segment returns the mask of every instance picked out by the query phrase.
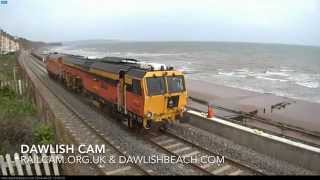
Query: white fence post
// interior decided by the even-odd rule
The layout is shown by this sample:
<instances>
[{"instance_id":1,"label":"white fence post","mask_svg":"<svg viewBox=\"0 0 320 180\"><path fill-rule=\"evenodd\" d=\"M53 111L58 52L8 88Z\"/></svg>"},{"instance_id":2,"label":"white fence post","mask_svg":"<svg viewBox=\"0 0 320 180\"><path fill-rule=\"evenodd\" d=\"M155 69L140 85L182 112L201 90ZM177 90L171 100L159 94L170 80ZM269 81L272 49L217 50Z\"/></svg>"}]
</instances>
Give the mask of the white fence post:
<instances>
[{"instance_id":1,"label":"white fence post","mask_svg":"<svg viewBox=\"0 0 320 180\"><path fill-rule=\"evenodd\" d=\"M15 153L14 155L15 165L18 171L18 175L21 176L23 175L23 172L21 164L20 157L18 153Z\"/></svg>"},{"instance_id":2,"label":"white fence post","mask_svg":"<svg viewBox=\"0 0 320 180\"><path fill-rule=\"evenodd\" d=\"M19 94L22 95L22 87L21 80L18 80L18 85L19 89L18 87L19 91Z\"/></svg>"},{"instance_id":3,"label":"white fence post","mask_svg":"<svg viewBox=\"0 0 320 180\"><path fill-rule=\"evenodd\" d=\"M4 160L4 158L1 154L0 156L0 161L1 171L3 176L7 176L8 175L7 172L6 168L6 164Z\"/></svg>"},{"instance_id":4,"label":"white fence post","mask_svg":"<svg viewBox=\"0 0 320 180\"><path fill-rule=\"evenodd\" d=\"M36 174L37 176L41 176L42 175L39 164L39 160L38 156L37 156L34 154L32 154L34 166L36 171Z\"/></svg>"},{"instance_id":5,"label":"white fence post","mask_svg":"<svg viewBox=\"0 0 320 180\"><path fill-rule=\"evenodd\" d=\"M53 164L53 168L54 174L55 176L59 176L60 175L59 171L58 164L59 155L57 155L54 154L50 156L55 158L54 159L58 162L54 163Z\"/></svg>"},{"instance_id":6,"label":"white fence post","mask_svg":"<svg viewBox=\"0 0 320 180\"><path fill-rule=\"evenodd\" d=\"M24 88L25 84L22 80L18 79L20 80L17 80L13 81L15 80L6 81L0 80L0 88L6 87L6 86L8 87L17 93L17 94L22 95L23 91L24 93L25 86Z\"/></svg>"},{"instance_id":7,"label":"white fence post","mask_svg":"<svg viewBox=\"0 0 320 180\"><path fill-rule=\"evenodd\" d=\"M5 159L1 154L0 157L0 169L1 167L0 175L3 176L16 176L14 175L25 176L24 172L26 172L28 176L37 175L35 176L40 176L45 175L49 176L53 175L58 176L60 175L58 165L58 158L62 155L55 155L55 154L48 156L44 154L37 156L36 154L32 154L30 157L28 154L22 154L22 156L26 156L22 159L18 153L15 153L12 162L10 155L8 154L5 155ZM34 174L30 163L31 161L34 166ZM40 168L40 164L43 164L43 169ZM53 172L51 172L51 169L53 169ZM52 165L52 168L49 167ZM25 171L23 170L25 167ZM8 168L9 172L7 170ZM44 172L41 171L44 170ZM53 159L52 161L50 160ZM18 174L15 173L17 172Z\"/></svg>"},{"instance_id":8,"label":"white fence post","mask_svg":"<svg viewBox=\"0 0 320 180\"><path fill-rule=\"evenodd\" d=\"M46 175L50 175L50 170L48 164L49 163L48 160L49 157L45 154L42 154L42 162L44 166L45 173Z\"/></svg>"},{"instance_id":9,"label":"white fence post","mask_svg":"<svg viewBox=\"0 0 320 180\"><path fill-rule=\"evenodd\" d=\"M33 175L30 164L29 165L29 161L28 159L25 163L24 161L25 164L27 175L31 176L32 175ZM29 155L28 154L24 154L22 155L29 158Z\"/></svg>"},{"instance_id":10,"label":"white fence post","mask_svg":"<svg viewBox=\"0 0 320 180\"><path fill-rule=\"evenodd\" d=\"M12 164L11 158L9 154L6 154L6 162L8 166L10 174L11 175L15 175L15 174Z\"/></svg>"}]
</instances>

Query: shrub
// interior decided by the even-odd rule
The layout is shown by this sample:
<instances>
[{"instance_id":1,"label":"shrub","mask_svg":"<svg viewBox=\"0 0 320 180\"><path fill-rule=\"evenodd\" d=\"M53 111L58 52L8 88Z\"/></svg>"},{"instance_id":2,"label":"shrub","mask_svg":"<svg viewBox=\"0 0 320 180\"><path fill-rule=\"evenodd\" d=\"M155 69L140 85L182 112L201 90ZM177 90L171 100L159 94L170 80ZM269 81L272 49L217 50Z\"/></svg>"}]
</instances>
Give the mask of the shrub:
<instances>
[{"instance_id":1,"label":"shrub","mask_svg":"<svg viewBox=\"0 0 320 180\"><path fill-rule=\"evenodd\" d=\"M53 144L55 141L54 136L54 132L53 128L48 125L44 124L36 124L33 130L33 138L34 144Z\"/></svg>"},{"instance_id":2,"label":"shrub","mask_svg":"<svg viewBox=\"0 0 320 180\"><path fill-rule=\"evenodd\" d=\"M38 120L34 116L36 111L32 104L28 101L22 99L16 95L16 93L9 88L5 87L0 89L0 154L19 152L21 144L32 144L32 126L33 122Z\"/></svg>"},{"instance_id":3,"label":"shrub","mask_svg":"<svg viewBox=\"0 0 320 180\"><path fill-rule=\"evenodd\" d=\"M21 99L18 97L17 97L16 93L9 88L7 87L3 87L5 88L0 89L0 119L12 118L21 116L25 117L26 116L30 116L35 115L36 111L36 110L33 106L30 101L28 101Z\"/></svg>"},{"instance_id":4,"label":"shrub","mask_svg":"<svg viewBox=\"0 0 320 180\"><path fill-rule=\"evenodd\" d=\"M32 122L34 119L30 117L16 117L12 118L8 118L2 119L0 121L0 150L2 154L7 153L12 153L19 152L21 143L22 144L31 144L32 142Z\"/></svg>"}]
</instances>

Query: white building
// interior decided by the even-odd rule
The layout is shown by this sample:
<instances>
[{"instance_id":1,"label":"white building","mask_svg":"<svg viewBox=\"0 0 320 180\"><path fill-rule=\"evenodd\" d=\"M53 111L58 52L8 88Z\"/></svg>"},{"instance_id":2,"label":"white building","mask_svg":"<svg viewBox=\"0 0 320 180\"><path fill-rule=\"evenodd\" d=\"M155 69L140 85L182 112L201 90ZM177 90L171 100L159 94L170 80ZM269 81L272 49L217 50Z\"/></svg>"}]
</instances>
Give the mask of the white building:
<instances>
[{"instance_id":1,"label":"white building","mask_svg":"<svg viewBox=\"0 0 320 180\"><path fill-rule=\"evenodd\" d=\"M19 50L20 48L20 46L17 38L12 36L9 34L0 29L0 54L6 54L10 52L14 52Z\"/></svg>"}]
</instances>

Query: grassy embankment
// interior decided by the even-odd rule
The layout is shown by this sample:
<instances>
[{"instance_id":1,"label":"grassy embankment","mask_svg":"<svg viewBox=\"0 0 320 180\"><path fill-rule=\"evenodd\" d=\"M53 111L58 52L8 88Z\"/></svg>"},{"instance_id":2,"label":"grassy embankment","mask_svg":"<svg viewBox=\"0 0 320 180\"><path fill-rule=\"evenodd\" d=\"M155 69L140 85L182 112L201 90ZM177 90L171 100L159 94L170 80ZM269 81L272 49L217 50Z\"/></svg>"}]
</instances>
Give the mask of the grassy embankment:
<instances>
[{"instance_id":1,"label":"grassy embankment","mask_svg":"<svg viewBox=\"0 0 320 180\"><path fill-rule=\"evenodd\" d=\"M29 145L34 144L50 144L54 143L54 133L53 128L40 121L37 117L37 112L30 98L26 98L26 96L17 94L15 90L8 86L0 88L0 154L11 153L20 152L20 144L27 144ZM14 79L14 77L17 79L21 79L21 75L17 70L14 76L13 69L17 64L16 59L17 57L14 53L9 55L0 55L0 81L9 81Z\"/></svg>"}]
</instances>

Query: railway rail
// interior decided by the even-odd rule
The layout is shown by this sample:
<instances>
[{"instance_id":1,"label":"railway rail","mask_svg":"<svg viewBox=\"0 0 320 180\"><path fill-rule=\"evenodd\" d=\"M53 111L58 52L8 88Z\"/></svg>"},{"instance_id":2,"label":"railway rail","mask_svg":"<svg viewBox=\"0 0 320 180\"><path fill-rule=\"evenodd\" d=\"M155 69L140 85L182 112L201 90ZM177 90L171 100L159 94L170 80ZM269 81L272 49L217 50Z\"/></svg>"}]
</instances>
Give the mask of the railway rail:
<instances>
[{"instance_id":1,"label":"railway rail","mask_svg":"<svg viewBox=\"0 0 320 180\"><path fill-rule=\"evenodd\" d=\"M261 117L254 114L256 113L251 113L240 111L217 105L211 104L212 108L229 113L233 114L233 117L229 117L216 115L218 118L225 120L242 125L252 128L258 129L279 136L296 141L299 141L304 143L310 145L317 147L320 147L320 141L319 143L320 135L318 132L314 132L290 125L285 124ZM204 106L208 106L209 102L195 97L190 96L189 99L194 102L195 102ZM273 130L275 128L271 128L260 126L252 125L247 121L250 120L255 121L266 125L272 127L274 127L280 130L280 132ZM205 113L198 108L187 106L188 109L194 110Z\"/></svg>"},{"instance_id":2,"label":"railway rail","mask_svg":"<svg viewBox=\"0 0 320 180\"><path fill-rule=\"evenodd\" d=\"M320 147L320 133L300 128L295 126L274 121L274 120L257 116L255 112L249 112L240 111L229 108L222 106L213 104L212 106L216 109L225 112L229 113L233 115L232 117L221 116L217 115L219 118L233 122L239 124L252 128L258 129L279 136L296 141L299 141L304 143L310 145L317 147ZM192 96L188 98L192 101L201 105L207 106L208 102L204 100ZM43 67L43 58L33 53L32 56L38 59L37 63ZM201 110L196 108L189 105L187 108L201 112Z\"/></svg>"},{"instance_id":3,"label":"railway rail","mask_svg":"<svg viewBox=\"0 0 320 180\"><path fill-rule=\"evenodd\" d=\"M159 134L150 134L149 141L156 147L160 148L168 154L178 157L190 157L197 159L202 156L210 156L219 157L218 155L204 148L198 146L178 136L166 131ZM231 121L238 124L257 129L258 128L246 123L248 119L256 121L270 125L282 129L281 133L282 132L292 132L301 137L310 137L311 139L302 142L315 146L318 145L310 142L314 138L318 138L318 134L313 132L306 131L297 127L289 126L279 123L275 122L271 120L260 117L252 113L248 113L220 106L213 105L213 108L233 114L236 118L218 117L225 120ZM197 161L194 163L188 164L204 174L213 175L259 175L263 174L262 171L257 170L232 160L224 157L225 163L220 165L210 163L210 164ZM301 138L297 138L293 136L286 136L285 134L281 134L263 129L263 131L290 139L296 140L301 142ZM41 69L42 69L43 73L47 73L43 62L39 61L32 62ZM192 97L190 99L206 107L208 104L208 102ZM198 109L189 106L188 108L201 112L206 113ZM95 133L98 131L95 126L90 125ZM152 170L151 171L140 174L151 174ZM79 114L80 118L84 115ZM79 110L75 111L79 113Z\"/></svg>"},{"instance_id":4,"label":"railway rail","mask_svg":"<svg viewBox=\"0 0 320 180\"><path fill-rule=\"evenodd\" d=\"M78 113L80 111L78 110L74 110L74 107L73 107L66 102L64 103L71 108L73 112L77 114L77 116L81 118L81 121L85 121L86 125L90 127L88 128L91 128L93 132L98 134L98 135L103 137L100 137L105 139L106 137L102 135L99 135L100 134L103 133L98 129L97 125L96 125L89 121L88 120L87 122L85 117L83 117L83 112L82 114ZM142 167L136 164L133 165L138 166L139 170L143 172L143 173L140 174L147 175L157 174L157 172L151 169L143 170L147 168L143 167ZM43 63L38 61L32 61L33 65L39 67L37 68L41 69L42 73L46 73ZM113 143L112 139L110 139L107 141L112 143L110 144L119 151L121 148L120 149L121 144L113 144L112 141ZM195 173L193 174L205 174L201 172L203 171L199 171L199 169L195 169L191 167L189 168L192 169L193 169ZM126 156L127 153L128 152L122 151L122 156L125 156L129 159L131 159ZM162 151L164 150L162 149L161 149L158 147L156 148ZM36 71L37 67L32 70ZM105 116L103 117L110 118L109 116ZM55 90L55 94L59 92ZM61 99L62 98L56 95L57 97ZM165 151L165 154L170 154ZM130 175L133 173L129 173ZM133 174L137 174L139 173L135 173ZM115 173L117 170L116 168ZM49 79L46 80L49 81ZM120 170L122 169L120 168L119 168ZM37 71L39 71L38 69ZM45 81L44 83L46 83ZM83 132L85 132L84 130ZM186 165L185 163L184 165ZM112 170L111 172L113 172ZM107 172L106 174L108 174Z\"/></svg>"},{"instance_id":5,"label":"railway rail","mask_svg":"<svg viewBox=\"0 0 320 180\"><path fill-rule=\"evenodd\" d=\"M229 117L216 115L216 117L226 120L249 127L264 130L269 133L288 138L294 140L302 141L307 144L318 147L320 147L320 133L300 128L295 126L282 123L274 121L271 119L264 118L259 116L257 116L255 112L249 112L240 111L229 108L219 105L212 104L212 107L218 110L233 114L233 117ZM248 120L252 120L266 125L272 127L279 129L277 131L269 130L269 128L259 127L257 125L253 125L248 122ZM189 99L194 102L204 106L207 106L210 102L191 96L190 95ZM43 58L38 56L34 56L40 61L36 61L40 66L44 67ZM198 109L189 105L187 108L193 110L200 111L198 112L203 112L203 110ZM32 54L33 56L36 54Z\"/></svg>"},{"instance_id":6,"label":"railway rail","mask_svg":"<svg viewBox=\"0 0 320 180\"><path fill-rule=\"evenodd\" d=\"M235 162L223 156L218 155L188 141L179 137L172 133L168 131L162 131L156 134L152 133L148 133L149 140L157 146L161 148L174 156L182 158L189 161L190 165L202 171L208 175L229 175L233 176L238 175L262 175L262 173L249 167Z\"/></svg>"},{"instance_id":7,"label":"railway rail","mask_svg":"<svg viewBox=\"0 0 320 180\"><path fill-rule=\"evenodd\" d=\"M195 161L188 164L203 174L212 175L257 175L261 174L261 173L241 164L233 162L233 161L221 156L219 156L187 141L180 138L168 132L162 131L156 134L148 133L149 136L148 139L152 144L161 149L170 155L177 157L187 158L191 158ZM205 157L210 158L214 158L215 162L223 159L223 164L212 163L201 161L201 157ZM43 62L37 61L33 61L34 65L39 67L41 69L42 73L46 73ZM72 111L79 117L82 122L86 120L79 114L66 102L63 103L70 107ZM96 130L96 128L91 126L89 122L84 122L94 133ZM144 171L144 174L149 174L149 172ZM124 154L118 150L118 153ZM113 148L117 150L114 146ZM55 97L59 98L58 96Z\"/></svg>"},{"instance_id":8,"label":"railway rail","mask_svg":"<svg viewBox=\"0 0 320 180\"><path fill-rule=\"evenodd\" d=\"M212 174L210 172L204 169L193 164L189 167L195 170L195 172L199 172L198 174L204 175L208 174ZM171 155L178 156L178 154L174 154L166 149L153 142L154 139L152 140L148 138L147 140L153 145L159 149L160 149L167 153L165 154ZM39 67L43 71L42 73L45 73L44 64L38 61L33 61L34 65ZM97 129L93 126L92 128L91 126L89 127L93 129L93 131L97 131ZM77 111L73 110L74 113L78 114ZM107 118L110 116L103 116ZM71 106L69 107L73 109L73 107ZM66 101L65 103L67 105L68 105ZM190 164L186 164L184 165L188 165ZM81 115L77 115L80 116L81 118ZM85 120L83 117L82 120L83 118L85 122ZM145 173L148 174L148 172ZM57 97L59 98L58 95ZM89 124L91 123L86 123ZM150 135L149 132L148 134ZM42 66L40 67L38 66ZM167 157L169 157L168 155ZM235 173L234 175L236 175Z\"/></svg>"},{"instance_id":9,"label":"railway rail","mask_svg":"<svg viewBox=\"0 0 320 180\"><path fill-rule=\"evenodd\" d=\"M41 81L43 85L45 85L60 102L65 105L70 112L72 113L72 117L68 117L69 121L67 124L67 128L70 128L71 132L75 133L79 138L81 132L85 132L85 136L88 137L85 142L80 143L87 144L93 143L100 144L106 144L106 156L111 157L109 156L117 157L122 156L127 157L126 152L121 151L118 144L116 144L112 141L107 140L103 135L103 133L98 131L95 127L93 127L91 123L74 109L74 107L69 104L66 99L62 99L61 97L57 95L58 92L56 88L54 92L51 85L51 88L48 83L48 77L44 75L47 73L43 65L39 62L31 60L28 65L23 61L24 65L32 70L35 74L37 78ZM119 174L124 175L124 174L133 175L149 175L153 172L150 170L146 170L136 164L131 163L125 164L120 164L114 163L116 164L99 164L98 167L103 173L105 175L115 175ZM71 129L75 124L79 125L77 131ZM37 66L38 68L34 67Z\"/></svg>"}]
</instances>

